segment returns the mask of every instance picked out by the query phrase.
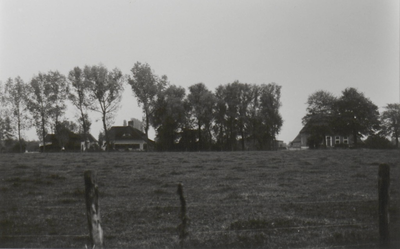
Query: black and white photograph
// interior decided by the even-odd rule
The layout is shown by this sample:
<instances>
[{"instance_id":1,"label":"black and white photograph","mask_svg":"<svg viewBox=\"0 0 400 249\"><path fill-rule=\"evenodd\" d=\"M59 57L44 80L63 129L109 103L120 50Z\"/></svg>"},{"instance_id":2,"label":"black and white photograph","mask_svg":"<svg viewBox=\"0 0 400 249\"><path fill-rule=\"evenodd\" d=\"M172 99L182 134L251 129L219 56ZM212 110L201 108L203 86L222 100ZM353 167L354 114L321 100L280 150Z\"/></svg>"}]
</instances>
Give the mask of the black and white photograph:
<instances>
[{"instance_id":1,"label":"black and white photograph","mask_svg":"<svg viewBox=\"0 0 400 249\"><path fill-rule=\"evenodd\" d=\"M0 248L76 248L87 249L110 248L160 249L335 248L400 248L400 0L117 0L0 0Z\"/></svg>"}]
</instances>

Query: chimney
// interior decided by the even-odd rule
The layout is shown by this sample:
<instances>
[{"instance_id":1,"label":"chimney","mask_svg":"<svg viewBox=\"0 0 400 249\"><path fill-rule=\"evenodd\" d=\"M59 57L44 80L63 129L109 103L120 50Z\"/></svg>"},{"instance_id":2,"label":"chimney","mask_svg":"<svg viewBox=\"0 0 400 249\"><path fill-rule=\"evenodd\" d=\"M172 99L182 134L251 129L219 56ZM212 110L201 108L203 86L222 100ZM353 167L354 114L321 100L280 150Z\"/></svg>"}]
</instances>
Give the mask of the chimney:
<instances>
[{"instance_id":1,"label":"chimney","mask_svg":"<svg viewBox=\"0 0 400 249\"><path fill-rule=\"evenodd\" d=\"M125 119L123 122L123 126L127 126L127 123Z\"/></svg>"}]
</instances>

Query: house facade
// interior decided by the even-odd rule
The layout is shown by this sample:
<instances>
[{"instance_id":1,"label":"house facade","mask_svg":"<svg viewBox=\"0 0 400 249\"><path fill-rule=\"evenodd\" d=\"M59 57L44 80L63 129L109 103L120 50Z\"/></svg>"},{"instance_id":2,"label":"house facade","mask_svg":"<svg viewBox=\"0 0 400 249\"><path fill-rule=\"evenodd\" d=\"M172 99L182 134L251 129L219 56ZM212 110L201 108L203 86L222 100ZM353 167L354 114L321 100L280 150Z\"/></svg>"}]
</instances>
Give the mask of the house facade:
<instances>
[{"instance_id":1,"label":"house facade","mask_svg":"<svg viewBox=\"0 0 400 249\"><path fill-rule=\"evenodd\" d=\"M322 141L320 145L324 146L326 143L326 147L329 148L348 146L350 146L354 144L353 137L351 136L345 136L337 134L329 134L324 137L325 141ZM310 144L309 143L309 139L311 136L303 126L303 128L296 137L290 144L291 149L292 148L301 149L308 149Z\"/></svg>"},{"instance_id":2,"label":"house facade","mask_svg":"<svg viewBox=\"0 0 400 249\"><path fill-rule=\"evenodd\" d=\"M128 125L120 126L113 126L109 131L109 135L111 147L113 150L122 151L143 151L147 150L148 139L147 139L145 134L140 130L134 127L132 123Z\"/></svg>"}]
</instances>

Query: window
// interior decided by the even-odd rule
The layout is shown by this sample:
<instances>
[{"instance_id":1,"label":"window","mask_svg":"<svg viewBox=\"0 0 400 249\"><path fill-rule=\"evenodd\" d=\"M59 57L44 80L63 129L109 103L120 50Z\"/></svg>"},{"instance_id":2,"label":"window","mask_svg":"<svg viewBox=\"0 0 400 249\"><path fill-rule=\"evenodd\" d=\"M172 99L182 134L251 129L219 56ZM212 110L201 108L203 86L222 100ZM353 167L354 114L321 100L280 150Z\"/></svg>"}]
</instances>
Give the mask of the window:
<instances>
[{"instance_id":1,"label":"window","mask_svg":"<svg viewBox=\"0 0 400 249\"><path fill-rule=\"evenodd\" d=\"M329 137L328 135L326 138L326 145L328 146L332 146L331 139L330 135Z\"/></svg>"},{"instance_id":2,"label":"window","mask_svg":"<svg viewBox=\"0 0 400 249\"><path fill-rule=\"evenodd\" d=\"M340 136L336 136L335 139L335 144L340 144Z\"/></svg>"},{"instance_id":3,"label":"window","mask_svg":"<svg viewBox=\"0 0 400 249\"><path fill-rule=\"evenodd\" d=\"M343 137L343 144L348 144L348 137Z\"/></svg>"}]
</instances>

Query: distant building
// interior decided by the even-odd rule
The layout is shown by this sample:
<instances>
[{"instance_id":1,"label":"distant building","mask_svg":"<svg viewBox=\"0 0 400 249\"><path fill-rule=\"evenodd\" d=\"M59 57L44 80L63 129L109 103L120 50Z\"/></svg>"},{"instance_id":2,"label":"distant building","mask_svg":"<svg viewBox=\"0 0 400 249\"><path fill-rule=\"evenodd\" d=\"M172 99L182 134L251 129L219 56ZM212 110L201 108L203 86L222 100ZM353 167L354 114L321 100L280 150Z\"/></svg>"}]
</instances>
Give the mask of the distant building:
<instances>
[{"instance_id":1,"label":"distant building","mask_svg":"<svg viewBox=\"0 0 400 249\"><path fill-rule=\"evenodd\" d=\"M69 132L58 137L54 134L47 134L45 137L45 151L51 152L64 151L85 151L85 136L82 134L77 134L70 131ZM86 137L87 149L90 150L97 149L98 147L97 141L90 133ZM43 153L43 144L42 141L39 145L39 150Z\"/></svg>"},{"instance_id":2,"label":"distant building","mask_svg":"<svg viewBox=\"0 0 400 249\"><path fill-rule=\"evenodd\" d=\"M112 126L108 133L110 139L111 148L115 150L122 151L143 151L148 150L148 143L153 141L147 139L145 133L143 133L143 127L142 122L137 119L131 119L126 126L126 121L124 121L124 126Z\"/></svg>"},{"instance_id":3,"label":"distant building","mask_svg":"<svg viewBox=\"0 0 400 249\"><path fill-rule=\"evenodd\" d=\"M339 146L351 146L355 143L353 137L348 135L346 136L335 134L332 132L324 137L325 141L322 141L320 145L324 145L324 142L326 142L326 146L327 148L331 148ZM309 140L311 136L308 125L306 124L300 131L298 135L295 138L290 144L290 148L301 149L308 149L310 146Z\"/></svg>"},{"instance_id":4,"label":"distant building","mask_svg":"<svg viewBox=\"0 0 400 249\"><path fill-rule=\"evenodd\" d=\"M279 140L275 140L274 143L274 147L277 149L286 149L286 146L283 141Z\"/></svg>"},{"instance_id":5,"label":"distant building","mask_svg":"<svg viewBox=\"0 0 400 249\"><path fill-rule=\"evenodd\" d=\"M128 122L127 124L125 119L124 122L123 126L129 126L134 128L142 132L144 131L144 127L143 122L135 118L130 118L132 119L128 121Z\"/></svg>"}]
</instances>

